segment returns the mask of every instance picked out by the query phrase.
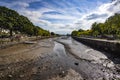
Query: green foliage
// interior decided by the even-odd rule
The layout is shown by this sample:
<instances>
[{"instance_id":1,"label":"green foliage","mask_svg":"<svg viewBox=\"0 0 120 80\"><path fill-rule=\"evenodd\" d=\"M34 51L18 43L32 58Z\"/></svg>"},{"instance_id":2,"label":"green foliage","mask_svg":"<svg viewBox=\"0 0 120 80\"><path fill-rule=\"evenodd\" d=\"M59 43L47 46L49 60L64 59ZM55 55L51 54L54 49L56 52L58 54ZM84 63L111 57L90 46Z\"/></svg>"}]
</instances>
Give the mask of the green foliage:
<instances>
[{"instance_id":1,"label":"green foliage","mask_svg":"<svg viewBox=\"0 0 120 80\"><path fill-rule=\"evenodd\" d=\"M90 30L85 30L79 29L78 31L74 30L71 35L74 36L86 36L91 35L92 31Z\"/></svg>"},{"instance_id":2,"label":"green foliage","mask_svg":"<svg viewBox=\"0 0 120 80\"><path fill-rule=\"evenodd\" d=\"M72 36L79 36L79 32L75 30L72 32Z\"/></svg>"},{"instance_id":3,"label":"green foliage","mask_svg":"<svg viewBox=\"0 0 120 80\"><path fill-rule=\"evenodd\" d=\"M95 22L92 26L92 28L91 28L93 32L92 31L93 36L100 35L120 35L120 14L115 14L115 15L108 18L105 22L106 23L97 23Z\"/></svg>"},{"instance_id":4,"label":"green foliage","mask_svg":"<svg viewBox=\"0 0 120 80\"><path fill-rule=\"evenodd\" d=\"M72 34L72 36L87 36L85 35L90 36L99 36L97 35L102 36L107 36L105 35L111 36L120 37L120 14L115 14L115 15L108 18L105 22L106 23L96 23L96 22L92 24L91 30L83 30L81 29L77 31L73 31Z\"/></svg>"},{"instance_id":5,"label":"green foliage","mask_svg":"<svg viewBox=\"0 0 120 80\"><path fill-rule=\"evenodd\" d=\"M5 7L0 6L0 27L4 29L9 29L10 31L10 36L12 36L12 32L14 31L18 31L24 34L31 35L39 36L37 35L45 36L49 36L50 35L49 31L45 30L44 30L41 28L37 26L34 26L32 22L30 22L30 21L27 17L20 15L15 11L7 8Z\"/></svg>"}]
</instances>

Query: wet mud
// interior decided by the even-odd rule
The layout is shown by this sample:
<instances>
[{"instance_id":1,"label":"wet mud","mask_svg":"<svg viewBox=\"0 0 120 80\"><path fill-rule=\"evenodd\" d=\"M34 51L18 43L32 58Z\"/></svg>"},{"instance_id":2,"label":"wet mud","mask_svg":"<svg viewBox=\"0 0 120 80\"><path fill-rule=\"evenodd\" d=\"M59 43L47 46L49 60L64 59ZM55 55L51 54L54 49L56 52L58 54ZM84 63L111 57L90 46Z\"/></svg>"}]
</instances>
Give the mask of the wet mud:
<instances>
[{"instance_id":1,"label":"wet mud","mask_svg":"<svg viewBox=\"0 0 120 80\"><path fill-rule=\"evenodd\" d=\"M101 64L97 63L93 63L93 62L87 59L83 59L79 57L75 57L74 53L71 54L70 47L67 47L66 45L59 43L60 39L58 38L54 39L49 39L38 42L37 45L32 46L32 48L30 47L28 48L32 51L22 52L22 53L20 52L19 54L25 54L21 56L31 55L26 57L28 58L26 59L22 59L22 60L17 57L19 61L12 61L8 63L2 63L1 61L0 68L0 80L118 80L120 79L119 70L120 69L106 67ZM29 49L27 48L26 48L27 50ZM5 54L4 57L6 56ZM9 59L12 57L8 58ZM69 39L68 37L67 39ZM0 57L1 59L1 55ZM35 57L32 57L33 56Z\"/></svg>"}]
</instances>

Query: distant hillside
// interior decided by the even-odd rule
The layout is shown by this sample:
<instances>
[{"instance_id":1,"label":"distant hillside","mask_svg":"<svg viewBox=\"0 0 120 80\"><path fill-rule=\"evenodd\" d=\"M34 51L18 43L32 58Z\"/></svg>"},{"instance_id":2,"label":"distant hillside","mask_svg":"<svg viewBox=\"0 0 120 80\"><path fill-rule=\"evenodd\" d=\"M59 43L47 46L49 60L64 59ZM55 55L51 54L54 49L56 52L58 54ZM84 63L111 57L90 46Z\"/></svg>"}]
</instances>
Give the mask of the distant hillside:
<instances>
[{"instance_id":1,"label":"distant hillside","mask_svg":"<svg viewBox=\"0 0 120 80\"><path fill-rule=\"evenodd\" d=\"M46 30L43 30L43 29L37 26L33 25L33 23L26 17L22 15L18 15L20 14L15 11L5 7L1 6L0 7L0 28L3 29L1 28L5 29L9 29L10 30L10 34L12 37L12 32L14 31L15 32L19 32L23 34L32 35L36 35L47 36L51 34Z\"/></svg>"}]
</instances>

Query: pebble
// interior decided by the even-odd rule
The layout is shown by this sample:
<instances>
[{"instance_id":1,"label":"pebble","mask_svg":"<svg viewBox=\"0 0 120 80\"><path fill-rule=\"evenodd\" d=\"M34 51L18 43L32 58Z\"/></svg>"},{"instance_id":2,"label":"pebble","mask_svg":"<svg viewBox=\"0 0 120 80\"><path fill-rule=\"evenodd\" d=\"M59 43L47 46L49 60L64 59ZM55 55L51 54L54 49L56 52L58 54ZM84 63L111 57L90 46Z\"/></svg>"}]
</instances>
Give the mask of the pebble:
<instances>
[{"instance_id":1,"label":"pebble","mask_svg":"<svg viewBox=\"0 0 120 80\"><path fill-rule=\"evenodd\" d=\"M20 78L24 77L24 75L20 75Z\"/></svg>"},{"instance_id":2,"label":"pebble","mask_svg":"<svg viewBox=\"0 0 120 80\"><path fill-rule=\"evenodd\" d=\"M7 68L10 69L10 67Z\"/></svg>"},{"instance_id":3,"label":"pebble","mask_svg":"<svg viewBox=\"0 0 120 80\"><path fill-rule=\"evenodd\" d=\"M65 71L63 71L60 73L59 74L60 77L64 77L65 75Z\"/></svg>"},{"instance_id":4,"label":"pebble","mask_svg":"<svg viewBox=\"0 0 120 80\"><path fill-rule=\"evenodd\" d=\"M0 76L4 76L3 73L0 73Z\"/></svg>"},{"instance_id":5,"label":"pebble","mask_svg":"<svg viewBox=\"0 0 120 80\"><path fill-rule=\"evenodd\" d=\"M63 74L66 72L62 71Z\"/></svg>"},{"instance_id":6,"label":"pebble","mask_svg":"<svg viewBox=\"0 0 120 80\"><path fill-rule=\"evenodd\" d=\"M8 75L9 78L10 76L10 78L14 76L10 75Z\"/></svg>"},{"instance_id":7,"label":"pebble","mask_svg":"<svg viewBox=\"0 0 120 80\"><path fill-rule=\"evenodd\" d=\"M18 58L17 60L16 58L16 62L19 62Z\"/></svg>"}]
</instances>

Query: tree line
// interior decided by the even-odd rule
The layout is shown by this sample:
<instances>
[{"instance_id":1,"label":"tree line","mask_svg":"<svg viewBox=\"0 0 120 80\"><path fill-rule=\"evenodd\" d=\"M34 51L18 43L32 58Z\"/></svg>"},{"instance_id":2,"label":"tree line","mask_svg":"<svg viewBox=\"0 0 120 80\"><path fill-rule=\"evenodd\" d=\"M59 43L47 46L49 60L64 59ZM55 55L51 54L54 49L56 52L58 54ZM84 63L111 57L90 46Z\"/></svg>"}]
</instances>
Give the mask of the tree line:
<instances>
[{"instance_id":1,"label":"tree line","mask_svg":"<svg viewBox=\"0 0 120 80\"><path fill-rule=\"evenodd\" d=\"M102 38L107 37L111 37L109 36L116 38L120 38L120 14L117 13L107 19L104 23L96 23L98 22L93 23L90 30L82 30L82 29L75 31L77 30L72 31L71 35L74 36L87 36L98 37L102 37L100 38L104 37Z\"/></svg>"},{"instance_id":2,"label":"tree line","mask_svg":"<svg viewBox=\"0 0 120 80\"><path fill-rule=\"evenodd\" d=\"M18 32L22 34L25 34L31 36L40 36L38 35L43 36L49 36L52 34L48 31L43 29L38 26L36 26L26 17L17 13L17 12L8 8L1 6L0 7L0 29L3 30L1 29L5 29L9 30L10 36L13 36L13 32L18 33Z\"/></svg>"}]
</instances>

